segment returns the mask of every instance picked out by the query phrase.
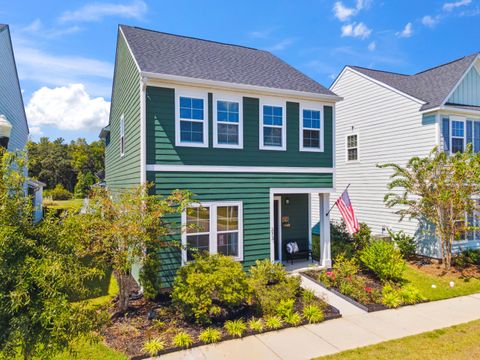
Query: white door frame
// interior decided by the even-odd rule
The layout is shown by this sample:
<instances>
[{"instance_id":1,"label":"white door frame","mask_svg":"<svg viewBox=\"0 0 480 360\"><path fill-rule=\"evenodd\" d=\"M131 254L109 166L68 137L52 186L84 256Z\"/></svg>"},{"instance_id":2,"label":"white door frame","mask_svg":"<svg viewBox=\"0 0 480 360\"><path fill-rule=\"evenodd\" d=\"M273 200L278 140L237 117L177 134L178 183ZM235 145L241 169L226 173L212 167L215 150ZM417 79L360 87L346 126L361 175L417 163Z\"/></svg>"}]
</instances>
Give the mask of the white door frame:
<instances>
[{"instance_id":1,"label":"white door frame","mask_svg":"<svg viewBox=\"0 0 480 360\"><path fill-rule=\"evenodd\" d=\"M321 250L321 255L320 264L327 267L331 266L330 251L330 234L329 217L324 216L329 207L329 194L335 192L335 188L270 188L270 259L273 263L275 261L274 236L274 201L275 197L284 194L309 194L313 193L320 194L325 194L320 201L320 218L321 234L321 242L320 246ZM310 212L311 210L309 205L309 217L311 216Z\"/></svg>"},{"instance_id":2,"label":"white door frame","mask_svg":"<svg viewBox=\"0 0 480 360\"><path fill-rule=\"evenodd\" d=\"M277 222L278 220L278 226L277 230L278 234L278 240L277 247L278 245L279 256L278 261L282 263L282 225L281 221L282 215L282 199L281 195L275 195L274 198L274 202L278 200L278 217ZM275 252L272 257L275 258ZM276 229L272 230L275 231L275 230Z\"/></svg>"}]
</instances>

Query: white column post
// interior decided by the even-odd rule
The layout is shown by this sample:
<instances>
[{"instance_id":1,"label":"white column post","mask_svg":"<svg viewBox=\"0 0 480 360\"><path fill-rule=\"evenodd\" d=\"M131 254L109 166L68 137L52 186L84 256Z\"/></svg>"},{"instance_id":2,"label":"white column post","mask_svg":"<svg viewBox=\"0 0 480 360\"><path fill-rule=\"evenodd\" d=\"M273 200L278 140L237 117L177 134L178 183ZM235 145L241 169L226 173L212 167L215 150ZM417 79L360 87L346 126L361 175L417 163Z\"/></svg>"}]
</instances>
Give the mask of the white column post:
<instances>
[{"instance_id":1,"label":"white column post","mask_svg":"<svg viewBox=\"0 0 480 360\"><path fill-rule=\"evenodd\" d=\"M329 193L324 193L320 195L320 265L327 268L330 268L332 264L331 257L330 234L330 217L325 215L330 207L329 197L330 199Z\"/></svg>"}]
</instances>

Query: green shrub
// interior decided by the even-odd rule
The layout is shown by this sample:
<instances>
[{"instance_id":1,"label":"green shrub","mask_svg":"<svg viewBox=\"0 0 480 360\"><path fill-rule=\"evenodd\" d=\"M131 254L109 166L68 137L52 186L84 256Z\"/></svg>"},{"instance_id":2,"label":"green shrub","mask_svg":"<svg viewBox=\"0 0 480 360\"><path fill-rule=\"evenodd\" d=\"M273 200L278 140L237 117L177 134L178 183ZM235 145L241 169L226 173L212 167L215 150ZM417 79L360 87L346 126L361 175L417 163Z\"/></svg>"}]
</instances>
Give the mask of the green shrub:
<instances>
[{"instance_id":1,"label":"green shrub","mask_svg":"<svg viewBox=\"0 0 480 360\"><path fill-rule=\"evenodd\" d=\"M265 318L265 325L267 329L273 330L281 328L283 324L282 325L282 320L280 317L276 316L268 316L266 317Z\"/></svg>"},{"instance_id":2,"label":"green shrub","mask_svg":"<svg viewBox=\"0 0 480 360\"><path fill-rule=\"evenodd\" d=\"M146 353L152 357L155 356L161 351L165 348L165 343L162 339L158 338L154 338L147 340L143 345L142 352Z\"/></svg>"},{"instance_id":3,"label":"green shrub","mask_svg":"<svg viewBox=\"0 0 480 360\"><path fill-rule=\"evenodd\" d=\"M306 306L316 304L318 303L318 299L313 291L312 291L308 289L303 289L301 290L301 294L302 302L303 306Z\"/></svg>"},{"instance_id":4,"label":"green shrub","mask_svg":"<svg viewBox=\"0 0 480 360\"><path fill-rule=\"evenodd\" d=\"M480 250L478 249L468 249L458 253L453 257L452 261L454 265L460 268L466 268L470 266L479 266L480 264Z\"/></svg>"},{"instance_id":5,"label":"green shrub","mask_svg":"<svg viewBox=\"0 0 480 360\"><path fill-rule=\"evenodd\" d=\"M341 222L331 222L330 225L331 247L331 254L332 258L336 258L338 255L343 253L347 258L351 258L355 255L355 251L352 237L347 230L345 224L342 220Z\"/></svg>"},{"instance_id":6,"label":"green shrub","mask_svg":"<svg viewBox=\"0 0 480 360\"><path fill-rule=\"evenodd\" d=\"M283 319L284 320L295 311L294 310L295 299L289 299L287 300L281 300L279 304L277 305L276 310L276 315Z\"/></svg>"},{"instance_id":7,"label":"green shrub","mask_svg":"<svg viewBox=\"0 0 480 360\"><path fill-rule=\"evenodd\" d=\"M280 301L295 299L300 290L300 277L288 277L285 270L281 264L273 264L268 260L264 261L257 261L256 265L251 268L248 280L250 285L253 290L253 296L256 303L264 315L275 315L278 304L282 302Z\"/></svg>"},{"instance_id":8,"label":"green shrub","mask_svg":"<svg viewBox=\"0 0 480 360\"><path fill-rule=\"evenodd\" d=\"M302 312L304 318L310 323L316 323L320 322L324 320L324 312L318 306L314 305L309 305L305 307L304 308Z\"/></svg>"},{"instance_id":9,"label":"green shrub","mask_svg":"<svg viewBox=\"0 0 480 360\"><path fill-rule=\"evenodd\" d=\"M215 343L220 341L222 336L220 331L216 329L212 328L209 327L201 332L199 336L199 340L206 344Z\"/></svg>"},{"instance_id":10,"label":"green shrub","mask_svg":"<svg viewBox=\"0 0 480 360\"><path fill-rule=\"evenodd\" d=\"M242 335L245 331L247 327L244 321L240 319L236 319L238 320L230 320L225 322L224 327L228 334L234 337L241 337Z\"/></svg>"},{"instance_id":11,"label":"green shrub","mask_svg":"<svg viewBox=\"0 0 480 360\"><path fill-rule=\"evenodd\" d=\"M160 292L163 287L161 279L161 257L159 252L155 251L148 251L145 257L140 270L139 281L143 288L143 293L146 299L155 299Z\"/></svg>"},{"instance_id":12,"label":"green shrub","mask_svg":"<svg viewBox=\"0 0 480 360\"><path fill-rule=\"evenodd\" d=\"M400 292L398 288L397 288L393 285L389 283L386 283L382 290L382 303L386 306L390 308L394 308L399 307L402 303L402 297Z\"/></svg>"},{"instance_id":13,"label":"green shrub","mask_svg":"<svg viewBox=\"0 0 480 360\"><path fill-rule=\"evenodd\" d=\"M389 229L387 229L390 237L399 250L401 254L404 259L408 259L412 258L415 254L417 245L414 237L407 235L403 230L395 233Z\"/></svg>"},{"instance_id":14,"label":"green shrub","mask_svg":"<svg viewBox=\"0 0 480 360\"><path fill-rule=\"evenodd\" d=\"M180 268L174 281L172 296L172 300L180 309L186 318L194 318L196 322L206 324L212 321L211 316L226 315L238 308L245 303L250 294L250 292L245 273L242 268L241 264L230 257L218 254L214 255L202 256L197 256L195 260Z\"/></svg>"},{"instance_id":15,"label":"green shrub","mask_svg":"<svg viewBox=\"0 0 480 360\"><path fill-rule=\"evenodd\" d=\"M74 188L74 194L75 198L84 198L88 196L90 190L92 185L94 185L97 179L96 178L91 172L86 172L88 173L84 174L80 172L77 177L77 182Z\"/></svg>"},{"instance_id":16,"label":"green shrub","mask_svg":"<svg viewBox=\"0 0 480 360\"><path fill-rule=\"evenodd\" d=\"M383 240L379 240L372 243L360 252L360 259L364 266L371 270L373 272L383 281L397 281L402 280L406 265L399 250L395 248L394 244Z\"/></svg>"},{"instance_id":17,"label":"green shrub","mask_svg":"<svg viewBox=\"0 0 480 360\"><path fill-rule=\"evenodd\" d=\"M179 347L188 348L194 343L193 339L190 334L189 334L185 332L180 332L176 335L175 335L172 342L174 346Z\"/></svg>"},{"instance_id":18,"label":"green shrub","mask_svg":"<svg viewBox=\"0 0 480 360\"><path fill-rule=\"evenodd\" d=\"M262 320L261 319L257 319L253 318L248 321L248 326L250 330L258 332L262 332L264 328L264 324Z\"/></svg>"},{"instance_id":19,"label":"green shrub","mask_svg":"<svg viewBox=\"0 0 480 360\"><path fill-rule=\"evenodd\" d=\"M284 317L284 321L288 324L292 325L293 326L298 326L301 322L301 318L300 314L296 312L293 312L288 314Z\"/></svg>"},{"instance_id":20,"label":"green shrub","mask_svg":"<svg viewBox=\"0 0 480 360\"><path fill-rule=\"evenodd\" d=\"M368 246L372 243L372 239L371 230L366 223L359 223L360 227L358 232L353 235L353 241L354 247L357 252L362 250Z\"/></svg>"},{"instance_id":21,"label":"green shrub","mask_svg":"<svg viewBox=\"0 0 480 360\"><path fill-rule=\"evenodd\" d=\"M415 304L425 300L425 299L421 294L419 290L414 286L410 284L405 284L400 290L400 294L402 301L403 304Z\"/></svg>"},{"instance_id":22,"label":"green shrub","mask_svg":"<svg viewBox=\"0 0 480 360\"><path fill-rule=\"evenodd\" d=\"M315 234L312 234L312 256L313 260L319 261L320 259L320 236Z\"/></svg>"},{"instance_id":23,"label":"green shrub","mask_svg":"<svg viewBox=\"0 0 480 360\"><path fill-rule=\"evenodd\" d=\"M54 189L48 190L45 191L45 197L51 198L53 200L69 200L73 198L73 194L64 188L62 184L57 184Z\"/></svg>"},{"instance_id":24,"label":"green shrub","mask_svg":"<svg viewBox=\"0 0 480 360\"><path fill-rule=\"evenodd\" d=\"M338 278L344 278L353 276L357 274L360 270L356 259L354 258L349 259L344 254L340 254L334 259L333 270Z\"/></svg>"}]
</instances>

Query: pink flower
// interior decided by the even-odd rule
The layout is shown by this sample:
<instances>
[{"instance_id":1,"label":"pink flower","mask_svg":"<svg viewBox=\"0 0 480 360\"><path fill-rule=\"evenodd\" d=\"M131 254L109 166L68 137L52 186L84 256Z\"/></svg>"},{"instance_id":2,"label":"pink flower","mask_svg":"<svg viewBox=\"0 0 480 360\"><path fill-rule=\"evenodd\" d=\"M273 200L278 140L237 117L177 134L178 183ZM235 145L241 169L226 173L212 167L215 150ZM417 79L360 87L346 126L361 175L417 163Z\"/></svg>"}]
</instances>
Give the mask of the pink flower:
<instances>
[{"instance_id":1,"label":"pink flower","mask_svg":"<svg viewBox=\"0 0 480 360\"><path fill-rule=\"evenodd\" d=\"M365 292L370 293L372 293L373 289L370 287L365 287Z\"/></svg>"}]
</instances>

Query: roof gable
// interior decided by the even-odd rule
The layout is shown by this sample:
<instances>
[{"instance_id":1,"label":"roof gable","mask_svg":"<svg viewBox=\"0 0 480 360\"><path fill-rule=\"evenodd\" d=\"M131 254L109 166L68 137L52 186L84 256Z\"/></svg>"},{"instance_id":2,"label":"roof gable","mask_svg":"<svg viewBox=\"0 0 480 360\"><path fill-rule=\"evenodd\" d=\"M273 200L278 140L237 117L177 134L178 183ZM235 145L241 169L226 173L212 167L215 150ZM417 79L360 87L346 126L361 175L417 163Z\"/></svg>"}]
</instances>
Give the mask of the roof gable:
<instances>
[{"instance_id":1,"label":"roof gable","mask_svg":"<svg viewBox=\"0 0 480 360\"><path fill-rule=\"evenodd\" d=\"M269 52L252 48L181 36L122 25L119 27L123 33L136 61L143 72L171 75L231 83L257 86L335 96L333 92L313 80Z\"/></svg>"},{"instance_id":2,"label":"roof gable","mask_svg":"<svg viewBox=\"0 0 480 360\"><path fill-rule=\"evenodd\" d=\"M351 68L359 72L398 90L424 102L425 103L420 110L428 110L442 105L454 90L466 72L472 65L473 61L477 58L478 53L476 53L457 60L412 75L401 74L364 68L356 66L351 66Z\"/></svg>"},{"instance_id":3,"label":"roof gable","mask_svg":"<svg viewBox=\"0 0 480 360\"><path fill-rule=\"evenodd\" d=\"M477 60L475 66L472 66L450 96L447 101L448 104L453 104L473 106L480 106L480 74L479 70L480 66L480 60Z\"/></svg>"}]
</instances>

